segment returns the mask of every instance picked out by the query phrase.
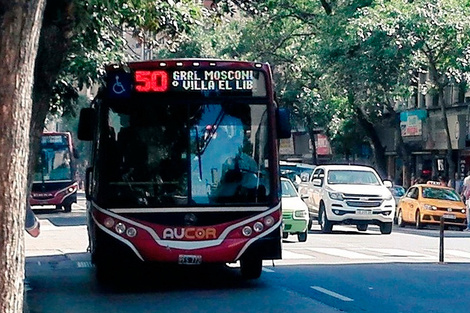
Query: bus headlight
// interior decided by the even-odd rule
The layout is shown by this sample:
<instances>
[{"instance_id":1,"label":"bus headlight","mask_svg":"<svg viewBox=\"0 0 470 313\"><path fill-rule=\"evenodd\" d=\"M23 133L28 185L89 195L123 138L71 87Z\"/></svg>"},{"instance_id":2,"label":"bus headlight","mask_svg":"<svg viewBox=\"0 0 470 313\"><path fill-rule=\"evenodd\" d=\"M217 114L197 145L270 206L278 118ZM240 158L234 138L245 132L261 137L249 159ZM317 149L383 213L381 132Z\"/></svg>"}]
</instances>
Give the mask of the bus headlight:
<instances>
[{"instance_id":1,"label":"bus headlight","mask_svg":"<svg viewBox=\"0 0 470 313\"><path fill-rule=\"evenodd\" d=\"M263 230L264 226L261 222L256 222L253 227L254 231L259 233L260 232Z\"/></svg>"},{"instance_id":2,"label":"bus headlight","mask_svg":"<svg viewBox=\"0 0 470 313\"><path fill-rule=\"evenodd\" d=\"M108 228L112 228L113 227L115 222L113 221L115 220L110 217L107 217L104 221L104 226Z\"/></svg>"},{"instance_id":3,"label":"bus headlight","mask_svg":"<svg viewBox=\"0 0 470 313\"><path fill-rule=\"evenodd\" d=\"M267 216L266 218L265 216L264 223L266 227L268 227L272 226L274 223L274 218L271 216Z\"/></svg>"},{"instance_id":4,"label":"bus headlight","mask_svg":"<svg viewBox=\"0 0 470 313\"><path fill-rule=\"evenodd\" d=\"M115 230L118 234L123 234L126 230L126 226L122 223L118 223L117 225L116 223Z\"/></svg>"},{"instance_id":5,"label":"bus headlight","mask_svg":"<svg viewBox=\"0 0 470 313\"><path fill-rule=\"evenodd\" d=\"M129 237L135 237L137 234L137 230L135 228L131 227L127 229L126 234Z\"/></svg>"},{"instance_id":6,"label":"bus headlight","mask_svg":"<svg viewBox=\"0 0 470 313\"><path fill-rule=\"evenodd\" d=\"M242 230L243 235L247 237L248 237L252 234L252 230L250 226L245 226Z\"/></svg>"}]
</instances>

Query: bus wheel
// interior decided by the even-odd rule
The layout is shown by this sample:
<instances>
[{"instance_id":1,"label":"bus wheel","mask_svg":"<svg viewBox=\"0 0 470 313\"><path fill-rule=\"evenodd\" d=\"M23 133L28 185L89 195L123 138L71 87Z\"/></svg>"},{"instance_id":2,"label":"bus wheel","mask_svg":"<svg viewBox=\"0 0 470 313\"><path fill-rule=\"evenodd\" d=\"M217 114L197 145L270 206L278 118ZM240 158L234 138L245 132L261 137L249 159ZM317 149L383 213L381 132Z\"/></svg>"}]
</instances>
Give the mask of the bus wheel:
<instances>
[{"instance_id":1,"label":"bus wheel","mask_svg":"<svg viewBox=\"0 0 470 313\"><path fill-rule=\"evenodd\" d=\"M246 279L256 279L260 277L262 269L262 260L260 259L254 258L256 259L244 259L240 260L240 264L241 272L242 277Z\"/></svg>"},{"instance_id":2,"label":"bus wheel","mask_svg":"<svg viewBox=\"0 0 470 313\"><path fill-rule=\"evenodd\" d=\"M113 276L114 278L116 272L113 270L112 266L108 265L103 264L105 263L98 263L96 264L95 265L95 275L96 279L99 284L105 284L103 285L109 284L113 282Z\"/></svg>"},{"instance_id":3,"label":"bus wheel","mask_svg":"<svg viewBox=\"0 0 470 313\"><path fill-rule=\"evenodd\" d=\"M64 207L64 212L69 213L72 211L72 203L68 204L64 204L63 209Z\"/></svg>"}]
</instances>

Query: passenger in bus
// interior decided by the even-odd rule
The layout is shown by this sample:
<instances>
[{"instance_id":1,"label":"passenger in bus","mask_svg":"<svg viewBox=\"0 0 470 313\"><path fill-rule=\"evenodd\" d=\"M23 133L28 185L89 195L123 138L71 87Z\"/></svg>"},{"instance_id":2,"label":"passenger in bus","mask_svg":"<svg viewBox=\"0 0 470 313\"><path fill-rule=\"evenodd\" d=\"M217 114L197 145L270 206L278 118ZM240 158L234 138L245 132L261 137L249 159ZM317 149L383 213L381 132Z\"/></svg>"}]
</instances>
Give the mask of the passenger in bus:
<instances>
[{"instance_id":1,"label":"passenger in bus","mask_svg":"<svg viewBox=\"0 0 470 313\"><path fill-rule=\"evenodd\" d=\"M258 174L257 164L255 160L245 153L240 153L234 158L229 158L222 166L222 176L219 184L216 190L218 202L231 202L244 201L246 200L256 202L265 200L266 196L266 189L262 183L262 181Z\"/></svg>"}]
</instances>

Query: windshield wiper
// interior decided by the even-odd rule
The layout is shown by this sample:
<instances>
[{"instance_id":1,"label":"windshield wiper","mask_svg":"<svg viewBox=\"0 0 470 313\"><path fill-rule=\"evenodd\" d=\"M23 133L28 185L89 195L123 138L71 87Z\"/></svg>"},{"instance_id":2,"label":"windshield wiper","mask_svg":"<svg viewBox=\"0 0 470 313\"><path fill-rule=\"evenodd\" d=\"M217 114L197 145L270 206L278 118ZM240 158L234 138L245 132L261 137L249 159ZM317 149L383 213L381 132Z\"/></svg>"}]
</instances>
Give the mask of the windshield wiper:
<instances>
[{"instance_id":1,"label":"windshield wiper","mask_svg":"<svg viewBox=\"0 0 470 313\"><path fill-rule=\"evenodd\" d=\"M202 180L202 152L200 148L199 141L199 136L197 127L195 125L196 137L196 147L198 160L199 172L200 180Z\"/></svg>"}]
</instances>

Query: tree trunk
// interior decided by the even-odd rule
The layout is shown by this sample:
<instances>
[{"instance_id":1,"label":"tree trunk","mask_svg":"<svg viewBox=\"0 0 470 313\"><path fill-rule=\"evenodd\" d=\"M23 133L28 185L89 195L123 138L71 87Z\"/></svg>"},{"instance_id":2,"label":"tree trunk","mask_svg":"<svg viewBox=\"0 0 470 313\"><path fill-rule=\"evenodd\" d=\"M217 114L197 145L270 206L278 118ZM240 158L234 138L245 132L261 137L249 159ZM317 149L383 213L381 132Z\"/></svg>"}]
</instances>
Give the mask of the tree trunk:
<instances>
[{"instance_id":1,"label":"tree trunk","mask_svg":"<svg viewBox=\"0 0 470 313\"><path fill-rule=\"evenodd\" d=\"M72 0L53 1L49 0L45 8L43 25L41 31L39 46L34 73L35 81L33 93L33 109L30 130L30 136L31 140L30 147L29 168L34 170L40 147L41 136L44 129L45 121L47 115L49 111L51 98L53 93L53 88L62 67L65 58L69 50L71 34L75 20L74 19L74 9ZM33 171L30 171L28 178L29 185L31 188Z\"/></svg>"},{"instance_id":2,"label":"tree trunk","mask_svg":"<svg viewBox=\"0 0 470 313\"><path fill-rule=\"evenodd\" d=\"M314 125L313 121L311 117L312 116L307 116L308 133L311 141L312 143L312 164L317 165L318 165L318 160L316 148L315 133L312 128L311 125Z\"/></svg>"},{"instance_id":3,"label":"tree trunk","mask_svg":"<svg viewBox=\"0 0 470 313\"><path fill-rule=\"evenodd\" d=\"M411 153L408 147L405 143L401 135L400 118L400 114L394 110L392 102L391 102L386 95L385 97L387 100L387 109L392 116L392 125L395 130L396 134L397 141L396 145L396 149L399 155L403 162L403 175L401 183L406 189L411 185L411 176L412 174L410 170L411 160Z\"/></svg>"},{"instance_id":4,"label":"tree trunk","mask_svg":"<svg viewBox=\"0 0 470 313\"><path fill-rule=\"evenodd\" d=\"M33 74L43 13L45 4L44 0L16 1L0 0L0 21L1 25L0 40L0 58L3 62L0 80L0 196L0 274L0 312L5 313L21 312L23 305L24 251L24 231L25 205L27 198L27 184L29 144L29 133L32 105L31 97L33 82Z\"/></svg>"},{"instance_id":5,"label":"tree trunk","mask_svg":"<svg viewBox=\"0 0 470 313\"><path fill-rule=\"evenodd\" d=\"M382 145L379 137L372 123L369 122L360 108L355 105L354 106L359 123L366 133L370 140L374 155L374 162L377 170L382 178L386 177L386 166L385 153L385 149Z\"/></svg>"},{"instance_id":6,"label":"tree trunk","mask_svg":"<svg viewBox=\"0 0 470 313\"><path fill-rule=\"evenodd\" d=\"M444 90L448 85L448 80L445 74L439 75L436 64L435 59L430 56L428 56L430 70L432 74L433 79L437 86L438 95L439 103L441 111L441 115L446 135L446 160L449 167L446 169L448 177L453 178L456 170L456 166L454 161L452 157L452 145L447 116L447 104L445 100L444 94Z\"/></svg>"},{"instance_id":7,"label":"tree trunk","mask_svg":"<svg viewBox=\"0 0 470 313\"><path fill-rule=\"evenodd\" d=\"M446 104L444 96L444 87L440 87L439 90L439 101L441 108L442 119L444 123L444 126L446 134L446 146L447 144L446 159L447 163L449 166L447 170L447 179L451 178L453 179L455 174L456 168L455 162L454 161L452 157L452 145L447 116L446 108Z\"/></svg>"}]
</instances>

